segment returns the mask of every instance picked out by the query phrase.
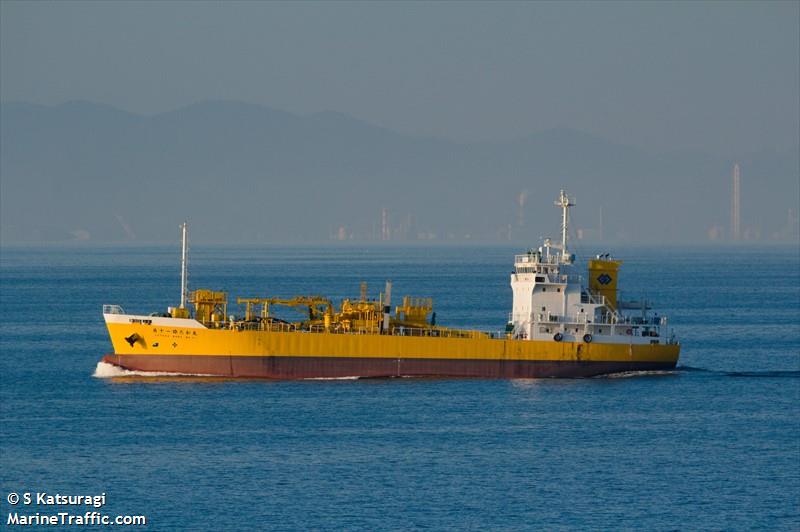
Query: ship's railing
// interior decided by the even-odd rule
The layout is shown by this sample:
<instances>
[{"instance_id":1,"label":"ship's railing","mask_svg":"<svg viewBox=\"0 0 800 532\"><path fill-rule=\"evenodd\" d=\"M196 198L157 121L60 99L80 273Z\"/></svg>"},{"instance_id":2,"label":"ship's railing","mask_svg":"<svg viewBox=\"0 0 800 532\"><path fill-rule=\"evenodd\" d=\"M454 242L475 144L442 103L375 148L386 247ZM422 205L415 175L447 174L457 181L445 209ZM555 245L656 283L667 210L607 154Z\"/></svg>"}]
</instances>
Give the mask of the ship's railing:
<instances>
[{"instance_id":1,"label":"ship's railing","mask_svg":"<svg viewBox=\"0 0 800 532\"><path fill-rule=\"evenodd\" d=\"M204 326L210 329L234 329L240 331L257 331L280 332L294 332L300 330L296 325L291 323L277 322L243 321L228 322L218 321L216 322L202 322Z\"/></svg>"},{"instance_id":2,"label":"ship's railing","mask_svg":"<svg viewBox=\"0 0 800 532\"><path fill-rule=\"evenodd\" d=\"M102 310L103 308L103 314L125 314L125 313L121 306L117 305L103 305Z\"/></svg>"},{"instance_id":3,"label":"ship's railing","mask_svg":"<svg viewBox=\"0 0 800 532\"><path fill-rule=\"evenodd\" d=\"M668 322L667 317L663 316L646 317L636 316L628 316L612 313L608 313L601 319L592 318L591 314L584 313L575 315L563 315L551 314L548 312L538 312L532 314L532 321L535 323L570 323L606 325L632 325L655 326L665 326ZM509 322L514 320L513 314L509 314Z\"/></svg>"},{"instance_id":4,"label":"ship's railing","mask_svg":"<svg viewBox=\"0 0 800 532\"><path fill-rule=\"evenodd\" d=\"M408 336L431 337L454 338L487 338L489 334L481 331L467 330L445 329L416 328L406 327L392 327L391 334L395 336Z\"/></svg>"},{"instance_id":5,"label":"ship's railing","mask_svg":"<svg viewBox=\"0 0 800 532\"><path fill-rule=\"evenodd\" d=\"M601 295L592 294L585 290L581 295L581 303L590 303L595 304L606 305L607 303L606 297Z\"/></svg>"},{"instance_id":6,"label":"ship's railing","mask_svg":"<svg viewBox=\"0 0 800 532\"><path fill-rule=\"evenodd\" d=\"M335 323L326 328L323 324L315 324L308 327L302 327L292 323L253 321L237 321L233 322L211 322L203 323L210 329L230 329L240 331L294 332L322 333L355 335L374 334L380 334L379 328L346 329L340 324ZM495 337L493 333L471 330L428 328L419 328L398 326L391 329L390 334L396 336L432 337L453 338L478 338Z\"/></svg>"},{"instance_id":7,"label":"ship's railing","mask_svg":"<svg viewBox=\"0 0 800 532\"><path fill-rule=\"evenodd\" d=\"M626 323L638 325L667 325L667 317L663 316L662 317L656 316L652 317L628 316L623 320L618 323Z\"/></svg>"},{"instance_id":8,"label":"ship's railing","mask_svg":"<svg viewBox=\"0 0 800 532\"><path fill-rule=\"evenodd\" d=\"M324 325L318 324L310 326L307 330L308 332L319 333L346 334L354 334L358 335L369 334L379 334L379 327L352 329L345 329L341 324L333 323L327 329Z\"/></svg>"},{"instance_id":9,"label":"ship's railing","mask_svg":"<svg viewBox=\"0 0 800 532\"><path fill-rule=\"evenodd\" d=\"M662 336L662 328L666 330L667 318L636 318L617 321L591 321L583 318L556 316L549 316L550 319L533 319L534 328L543 328L550 329L546 332L576 332L609 335L656 337Z\"/></svg>"},{"instance_id":10,"label":"ship's railing","mask_svg":"<svg viewBox=\"0 0 800 532\"><path fill-rule=\"evenodd\" d=\"M662 326L666 325L666 318L634 318L623 322L611 323L578 321L573 319L552 316L552 321L534 321L535 327L551 326L553 332L560 330L568 331L571 327L594 334L609 335L623 335L639 337L662 337ZM210 322L203 324L212 329L233 329L239 331L292 332L322 333L355 335L376 334L380 332L377 328L349 330L332 325L327 331L323 325L314 325L309 328L301 328L294 324L281 322L238 321L239 322ZM457 338L504 338L508 335L506 331L487 332L474 330L398 327L393 327L389 333L394 336ZM669 338L667 343L677 343L673 333Z\"/></svg>"},{"instance_id":11,"label":"ship's railing","mask_svg":"<svg viewBox=\"0 0 800 532\"><path fill-rule=\"evenodd\" d=\"M521 266L515 265L514 274L535 274L535 281L541 283L552 283L556 284L571 283L581 283L583 279L580 275L575 274L545 273L535 266L529 266L525 265Z\"/></svg>"},{"instance_id":12,"label":"ship's railing","mask_svg":"<svg viewBox=\"0 0 800 532\"><path fill-rule=\"evenodd\" d=\"M515 263L530 264L555 265L561 264L558 255L554 253L549 255L542 255L536 252L515 255Z\"/></svg>"},{"instance_id":13,"label":"ship's railing","mask_svg":"<svg viewBox=\"0 0 800 532\"><path fill-rule=\"evenodd\" d=\"M247 324L251 327L246 330L256 330L274 332L293 332L298 330L297 326L291 323L276 322L262 323L257 322L253 323L252 322Z\"/></svg>"},{"instance_id":14,"label":"ship's railing","mask_svg":"<svg viewBox=\"0 0 800 532\"><path fill-rule=\"evenodd\" d=\"M668 344L678 343L673 332L662 332L662 326L666 326L666 318L650 318L644 320L638 317L615 323L579 321L552 315L553 321L534 321L534 327L552 327L551 333L562 331L569 332L569 328L578 328L580 333L589 332L600 335L664 338ZM208 322L203 324L212 329L234 329L238 331L299 332L355 335L372 334L380 334L378 328L349 330L332 325L327 331L323 325L314 325L309 328L303 328L291 323L277 322L240 321L236 322ZM472 330L397 327L393 327L389 333L394 336L453 338L472 339L503 339L509 337L509 333L505 331L488 332Z\"/></svg>"}]
</instances>

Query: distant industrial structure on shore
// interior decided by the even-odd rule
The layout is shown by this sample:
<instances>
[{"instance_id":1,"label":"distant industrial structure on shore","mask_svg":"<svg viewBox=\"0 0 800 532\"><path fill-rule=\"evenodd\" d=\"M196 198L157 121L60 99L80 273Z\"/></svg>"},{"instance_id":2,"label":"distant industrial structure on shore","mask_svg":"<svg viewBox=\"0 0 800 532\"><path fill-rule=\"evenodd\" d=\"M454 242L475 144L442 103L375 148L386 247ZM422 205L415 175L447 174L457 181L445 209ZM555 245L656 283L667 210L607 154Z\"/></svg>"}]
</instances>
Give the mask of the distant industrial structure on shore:
<instances>
[{"instance_id":1,"label":"distant industrial structure on shore","mask_svg":"<svg viewBox=\"0 0 800 532\"><path fill-rule=\"evenodd\" d=\"M746 241L752 242L761 240L784 241L796 241L800 235L800 222L795 208L788 208L785 225L781 226L774 230L768 232L760 224L748 225L743 225L742 216L742 179L740 163L736 162L733 166L731 172L729 225L727 231L723 224L717 224L710 227L707 232L708 239L712 241L726 241L732 243Z\"/></svg>"},{"instance_id":2,"label":"distant industrial structure on shore","mask_svg":"<svg viewBox=\"0 0 800 532\"><path fill-rule=\"evenodd\" d=\"M482 226L473 227L468 230L439 225L428 225L425 219L418 220L415 214L392 211L385 206L375 210L370 217L371 221L363 220L359 223L343 223L328 226L328 239L338 241L383 242L450 241L504 242L521 241L531 237L531 231L538 229L532 226L528 207L529 191L524 189L508 197L508 210L504 221L487 218ZM743 199L742 182L742 169L739 162L734 162L724 180L720 179L717 219L705 232L700 231L693 234L695 239L704 237L711 241L722 243L753 243L761 241L797 241L800 237L800 221L797 208L788 208L785 220L766 228L759 219L749 224L742 219L742 202L747 203L747 194ZM590 245L613 242L631 242L631 233L613 224L608 223L608 209L601 205L597 205L597 214L577 225L572 236L577 241ZM727 209L728 223L723 221ZM729 199L728 209L725 208L725 199Z\"/></svg>"},{"instance_id":3,"label":"distant industrial structure on shore","mask_svg":"<svg viewBox=\"0 0 800 532\"><path fill-rule=\"evenodd\" d=\"M738 163L735 163L733 168L732 177L731 206L731 215L730 230L731 240L736 241L741 240L741 186L740 167Z\"/></svg>"}]
</instances>

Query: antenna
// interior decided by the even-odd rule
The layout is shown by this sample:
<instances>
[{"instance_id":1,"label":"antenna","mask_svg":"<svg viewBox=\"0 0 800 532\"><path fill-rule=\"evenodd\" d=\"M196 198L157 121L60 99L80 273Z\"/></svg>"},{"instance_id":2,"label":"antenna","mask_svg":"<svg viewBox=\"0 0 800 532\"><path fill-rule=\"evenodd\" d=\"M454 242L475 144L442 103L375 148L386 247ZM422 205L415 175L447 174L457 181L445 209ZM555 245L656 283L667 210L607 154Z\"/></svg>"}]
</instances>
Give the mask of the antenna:
<instances>
[{"instance_id":1,"label":"antenna","mask_svg":"<svg viewBox=\"0 0 800 532\"><path fill-rule=\"evenodd\" d=\"M565 264L571 262L567 247L568 231L568 226L569 220L568 209L576 204L571 201L562 188L559 198L555 203L555 205L562 208L562 231L561 252L562 260Z\"/></svg>"},{"instance_id":2,"label":"antenna","mask_svg":"<svg viewBox=\"0 0 800 532\"><path fill-rule=\"evenodd\" d=\"M188 263L188 244L187 223L185 222L181 225L182 241L181 272L181 297L180 308L185 309L188 293L188 275L187 271Z\"/></svg>"}]
</instances>

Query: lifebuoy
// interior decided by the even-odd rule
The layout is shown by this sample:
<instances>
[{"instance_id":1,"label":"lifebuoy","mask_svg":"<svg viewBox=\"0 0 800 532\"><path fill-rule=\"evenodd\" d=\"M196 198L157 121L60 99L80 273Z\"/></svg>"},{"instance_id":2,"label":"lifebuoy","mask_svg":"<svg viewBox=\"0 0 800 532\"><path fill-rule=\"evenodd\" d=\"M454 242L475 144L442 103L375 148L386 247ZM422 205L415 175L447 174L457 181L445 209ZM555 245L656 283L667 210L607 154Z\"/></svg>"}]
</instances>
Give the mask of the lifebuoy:
<instances>
[{"instance_id":1,"label":"lifebuoy","mask_svg":"<svg viewBox=\"0 0 800 532\"><path fill-rule=\"evenodd\" d=\"M559 342L563 339L563 335L560 333L556 333L553 338L556 342Z\"/></svg>"},{"instance_id":2,"label":"lifebuoy","mask_svg":"<svg viewBox=\"0 0 800 532\"><path fill-rule=\"evenodd\" d=\"M588 333L583 336L583 338L584 342L589 343L591 343L593 338L591 334Z\"/></svg>"},{"instance_id":3,"label":"lifebuoy","mask_svg":"<svg viewBox=\"0 0 800 532\"><path fill-rule=\"evenodd\" d=\"M629 336L633 334L633 333L632 329L628 328L626 331L626 335L630 335Z\"/></svg>"}]
</instances>

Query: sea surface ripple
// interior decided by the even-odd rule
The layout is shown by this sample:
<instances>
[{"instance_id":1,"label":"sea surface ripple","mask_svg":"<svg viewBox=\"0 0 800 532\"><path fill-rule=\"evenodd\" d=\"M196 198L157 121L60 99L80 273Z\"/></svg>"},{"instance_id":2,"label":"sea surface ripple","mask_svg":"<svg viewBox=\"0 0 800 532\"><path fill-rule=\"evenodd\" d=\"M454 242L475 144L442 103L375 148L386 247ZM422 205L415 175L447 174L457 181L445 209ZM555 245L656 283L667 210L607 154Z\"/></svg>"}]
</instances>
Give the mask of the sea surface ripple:
<instances>
[{"instance_id":1,"label":"sea surface ripple","mask_svg":"<svg viewBox=\"0 0 800 532\"><path fill-rule=\"evenodd\" d=\"M178 302L178 250L171 247L65 247L4 247L0 256L0 426L0 475L4 524L10 511L38 511L42 508L10 507L5 498L10 491L108 495L104 514L146 514L151 530L281 530L488 529L799 530L800 520L800 263L796 248L631 248L614 250L624 261L620 285L630 294L645 293L669 319L683 345L680 365L672 372L640 372L577 380L481 380L409 379L278 382L165 375L109 375L97 363L110 347L101 317L101 304L120 304L129 312L148 313ZM233 296L327 294L336 299L357 295L361 279L376 293L387 278L394 281L393 293L433 297L439 324L488 330L502 330L511 304L508 275L516 248L506 247L197 247L192 248L190 286L227 290Z\"/></svg>"}]
</instances>

